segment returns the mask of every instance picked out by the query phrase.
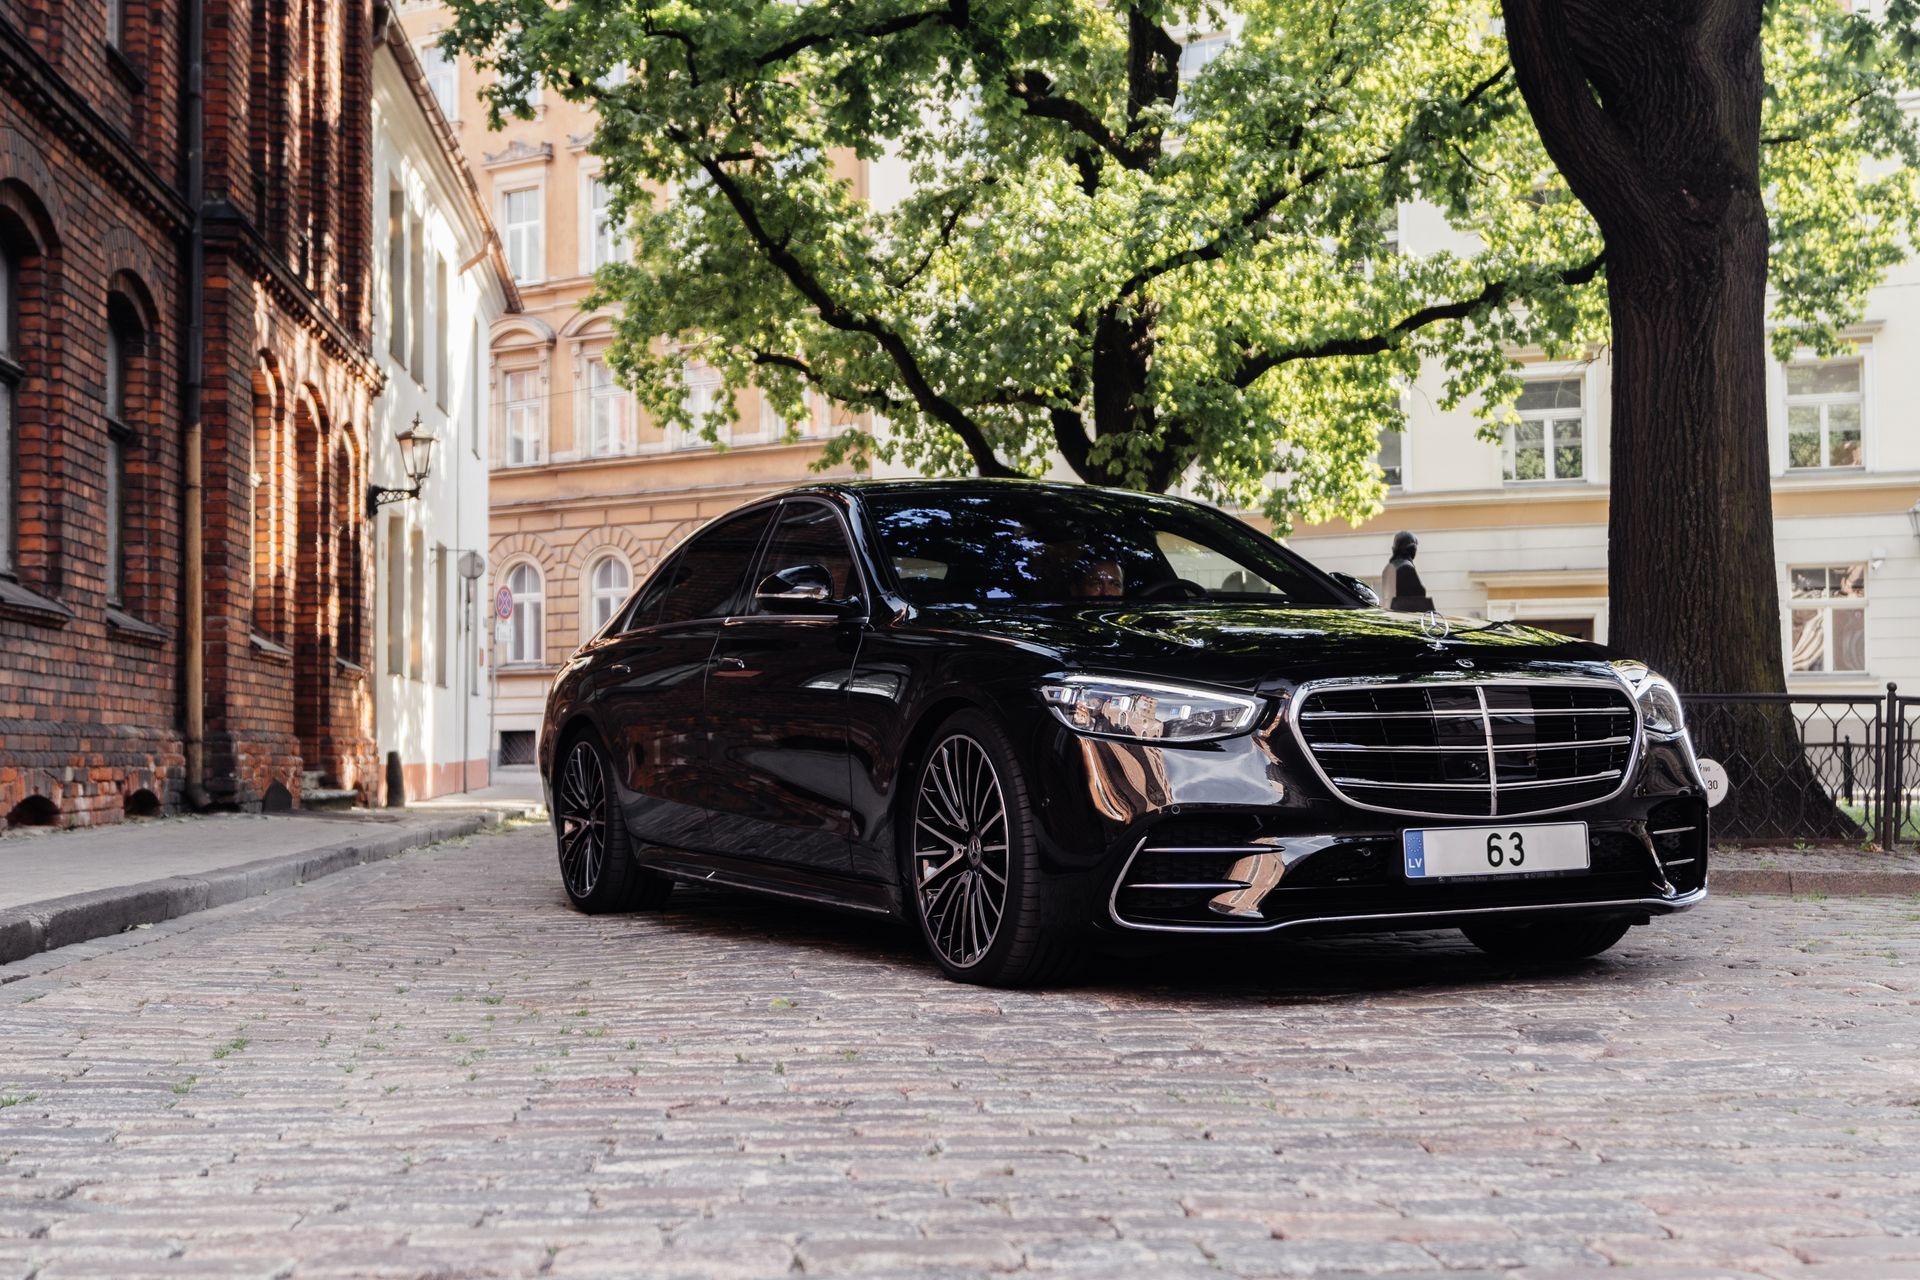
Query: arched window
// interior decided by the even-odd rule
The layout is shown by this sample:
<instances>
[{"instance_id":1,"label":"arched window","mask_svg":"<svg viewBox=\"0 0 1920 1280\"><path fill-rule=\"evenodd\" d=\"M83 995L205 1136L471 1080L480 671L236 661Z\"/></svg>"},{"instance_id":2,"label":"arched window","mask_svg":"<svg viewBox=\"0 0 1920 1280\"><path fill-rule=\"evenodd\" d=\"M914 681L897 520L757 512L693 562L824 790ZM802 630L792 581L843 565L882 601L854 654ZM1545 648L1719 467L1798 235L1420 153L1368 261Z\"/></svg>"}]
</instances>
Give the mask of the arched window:
<instances>
[{"instance_id":1,"label":"arched window","mask_svg":"<svg viewBox=\"0 0 1920 1280\"><path fill-rule=\"evenodd\" d=\"M631 587L631 575L627 564L616 555L606 555L594 562L589 575L589 602L587 636L597 634L624 601Z\"/></svg>"},{"instance_id":2,"label":"arched window","mask_svg":"<svg viewBox=\"0 0 1920 1280\"><path fill-rule=\"evenodd\" d=\"M105 584L108 603L118 605L124 603L128 533L128 452L139 444L134 425L138 360L145 334L138 311L128 298L116 292L109 297L105 370L105 401L107 436L103 484L106 545Z\"/></svg>"},{"instance_id":3,"label":"arched window","mask_svg":"<svg viewBox=\"0 0 1920 1280\"><path fill-rule=\"evenodd\" d=\"M16 394L21 371L15 361L15 264L11 253L0 244L0 575L13 572L16 516L15 451L14 435Z\"/></svg>"},{"instance_id":4,"label":"arched window","mask_svg":"<svg viewBox=\"0 0 1920 1280\"><path fill-rule=\"evenodd\" d=\"M506 662L512 664L536 664L544 661L544 617L543 580L539 568L530 562L523 562L510 569L505 582L513 596L513 612L509 623Z\"/></svg>"}]
</instances>

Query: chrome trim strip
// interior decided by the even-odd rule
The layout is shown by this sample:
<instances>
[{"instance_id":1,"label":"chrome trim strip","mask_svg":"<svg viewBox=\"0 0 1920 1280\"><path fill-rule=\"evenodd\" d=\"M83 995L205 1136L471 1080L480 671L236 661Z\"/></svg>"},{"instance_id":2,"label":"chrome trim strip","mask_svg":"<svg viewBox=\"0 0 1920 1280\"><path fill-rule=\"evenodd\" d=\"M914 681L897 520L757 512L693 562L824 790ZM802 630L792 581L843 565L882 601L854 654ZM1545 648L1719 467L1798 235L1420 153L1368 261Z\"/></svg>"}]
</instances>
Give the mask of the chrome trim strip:
<instances>
[{"instance_id":1,"label":"chrome trim strip","mask_svg":"<svg viewBox=\"0 0 1920 1280\"><path fill-rule=\"evenodd\" d=\"M1248 888L1251 882L1236 880L1213 882L1130 883L1121 885L1122 890L1184 890L1216 892Z\"/></svg>"},{"instance_id":2,"label":"chrome trim strip","mask_svg":"<svg viewBox=\"0 0 1920 1280\"><path fill-rule=\"evenodd\" d=\"M1494 792L1546 788L1563 785L1572 785L1589 781L1600 781L1622 775L1617 769L1600 773L1559 778L1492 784L1437 782L1403 783L1399 782L1382 782L1336 776L1333 781L1341 785L1376 790L1422 791L1427 790L1456 791L1490 791Z\"/></svg>"},{"instance_id":3,"label":"chrome trim strip","mask_svg":"<svg viewBox=\"0 0 1920 1280\"><path fill-rule=\"evenodd\" d=\"M1417 745L1387 746L1341 743L1314 743L1314 749L1321 751L1347 751L1401 753L1478 753L1482 748L1482 744L1470 744L1433 746ZM1633 742L1631 736L1619 736L1582 742L1564 742L1521 744L1506 746L1495 744L1494 750L1498 753L1623 745Z\"/></svg>"},{"instance_id":4,"label":"chrome trim strip","mask_svg":"<svg viewBox=\"0 0 1920 1280\"><path fill-rule=\"evenodd\" d=\"M1483 718L1481 710L1446 710L1426 712L1362 712L1322 711L1302 713L1300 719L1364 719L1369 720L1392 719Z\"/></svg>"},{"instance_id":5,"label":"chrome trim strip","mask_svg":"<svg viewBox=\"0 0 1920 1280\"><path fill-rule=\"evenodd\" d=\"M1486 763L1488 770L1489 816L1499 817L1499 796L1500 790L1497 757L1494 748L1494 738L1488 703L1484 686L1476 686L1475 690L1481 714Z\"/></svg>"},{"instance_id":6,"label":"chrome trim strip","mask_svg":"<svg viewBox=\"0 0 1920 1280\"><path fill-rule=\"evenodd\" d=\"M1114 923L1125 929L1149 932L1226 934L1270 933L1310 925L1383 922L1398 920L1422 920L1532 912L1545 913L1642 907L1670 913L1691 908L1707 898L1708 890L1704 887L1672 898L1636 898L1578 902L1559 902L1500 907L1381 913L1359 915L1306 917L1254 926L1223 926L1133 923L1113 915Z\"/></svg>"},{"instance_id":7,"label":"chrome trim strip","mask_svg":"<svg viewBox=\"0 0 1920 1280\"><path fill-rule=\"evenodd\" d=\"M1651 830L1648 835L1657 836L1676 834L1681 834L1697 830L1697 826L1684 826L1686 827L1668 828Z\"/></svg>"},{"instance_id":8,"label":"chrome trim strip","mask_svg":"<svg viewBox=\"0 0 1920 1280\"><path fill-rule=\"evenodd\" d=\"M1530 810L1516 816L1535 817L1601 805L1618 798L1632 782L1643 752L1645 735L1638 701L1632 688L1616 672L1605 676L1566 676L1523 672L1458 678L1428 675L1396 681L1348 677L1307 681L1296 687L1282 709L1295 743L1316 777L1335 797L1353 808L1399 816L1439 819L1457 823L1498 814L1464 814L1409 809L1368 803L1354 798L1343 791L1321 765L1302 729L1301 720L1317 713L1292 714L1292 707L1303 704L1310 695L1321 690L1399 688L1427 685L1454 687L1473 685L1534 684L1608 688L1624 694L1633 724L1633 741L1629 759L1620 774L1620 784L1610 793L1569 804ZM1620 714L1622 709L1595 709L1581 714ZM1403 717L1421 713L1385 713L1371 718ZM1364 717L1366 713L1338 713L1350 717ZM1397 784L1383 784L1390 789Z\"/></svg>"}]
</instances>

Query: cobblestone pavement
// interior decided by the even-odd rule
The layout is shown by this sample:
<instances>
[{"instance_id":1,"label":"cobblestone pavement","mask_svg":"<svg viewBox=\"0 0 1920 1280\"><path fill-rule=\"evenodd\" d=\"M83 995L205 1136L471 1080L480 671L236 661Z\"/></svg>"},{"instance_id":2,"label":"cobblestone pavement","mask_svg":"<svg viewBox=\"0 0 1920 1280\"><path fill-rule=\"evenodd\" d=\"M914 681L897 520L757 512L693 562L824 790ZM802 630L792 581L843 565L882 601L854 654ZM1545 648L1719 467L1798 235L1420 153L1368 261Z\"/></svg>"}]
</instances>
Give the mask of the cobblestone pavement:
<instances>
[{"instance_id":1,"label":"cobblestone pavement","mask_svg":"<svg viewBox=\"0 0 1920 1280\"><path fill-rule=\"evenodd\" d=\"M0 1280L70 1276L719 1276L1034 1273L1098 1276L1301 1275L1894 1277L1920 1272L1920 901L1727 899L1635 933L1606 959L1546 976L1505 973L1450 934L1159 954L1106 965L1096 984L1058 993L1000 993L947 984L899 930L719 893L689 893L658 917L584 918L562 903L540 829L430 850L259 900L40 957L39 971L0 987Z\"/></svg>"}]
</instances>

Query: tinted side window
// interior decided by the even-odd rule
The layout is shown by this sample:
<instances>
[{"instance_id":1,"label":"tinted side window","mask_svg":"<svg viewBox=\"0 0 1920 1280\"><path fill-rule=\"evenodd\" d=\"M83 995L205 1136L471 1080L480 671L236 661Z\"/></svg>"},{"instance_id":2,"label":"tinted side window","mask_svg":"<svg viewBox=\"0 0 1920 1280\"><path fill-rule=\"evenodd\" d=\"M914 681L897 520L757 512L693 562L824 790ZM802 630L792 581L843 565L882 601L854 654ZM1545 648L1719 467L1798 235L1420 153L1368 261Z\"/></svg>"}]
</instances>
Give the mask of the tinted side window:
<instances>
[{"instance_id":1,"label":"tinted side window","mask_svg":"<svg viewBox=\"0 0 1920 1280\"><path fill-rule=\"evenodd\" d=\"M644 585L626 614L615 630L615 635L654 625L658 622L662 605L680 565L677 557L659 567Z\"/></svg>"},{"instance_id":2,"label":"tinted side window","mask_svg":"<svg viewBox=\"0 0 1920 1280\"><path fill-rule=\"evenodd\" d=\"M696 536L679 554L672 582L664 593L657 622L663 624L727 615L741 585L771 514L770 508L761 508L730 517Z\"/></svg>"},{"instance_id":3,"label":"tinted side window","mask_svg":"<svg viewBox=\"0 0 1920 1280\"><path fill-rule=\"evenodd\" d=\"M853 556L838 518L830 508L817 502L789 502L783 508L756 573L762 576L800 565L818 565L826 569L833 579L833 595L836 600L846 600L859 592L859 578L854 567Z\"/></svg>"}]
</instances>

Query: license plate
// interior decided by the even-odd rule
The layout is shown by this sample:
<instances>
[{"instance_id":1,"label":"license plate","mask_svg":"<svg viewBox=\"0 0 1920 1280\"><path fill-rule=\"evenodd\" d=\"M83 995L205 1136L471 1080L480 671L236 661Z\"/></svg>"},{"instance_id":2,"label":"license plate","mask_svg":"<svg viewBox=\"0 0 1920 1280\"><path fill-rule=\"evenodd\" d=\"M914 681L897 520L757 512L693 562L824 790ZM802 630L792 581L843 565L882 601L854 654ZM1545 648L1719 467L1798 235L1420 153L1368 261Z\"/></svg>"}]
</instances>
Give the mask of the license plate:
<instances>
[{"instance_id":1,"label":"license plate","mask_svg":"<svg viewBox=\"0 0 1920 1280\"><path fill-rule=\"evenodd\" d=\"M1412 829L1403 832L1404 873L1409 880L1425 880L1490 877L1588 870L1590 863L1587 823L1568 823Z\"/></svg>"}]
</instances>

